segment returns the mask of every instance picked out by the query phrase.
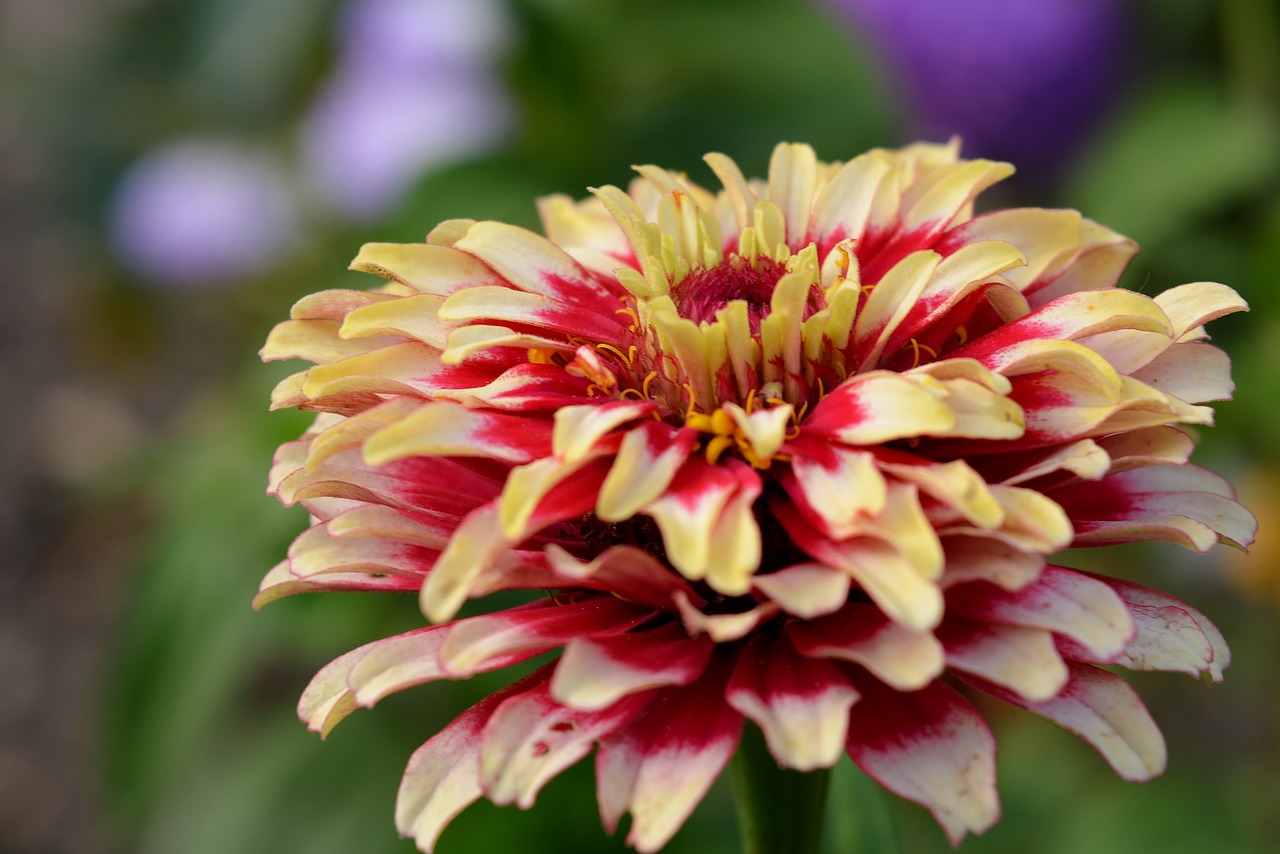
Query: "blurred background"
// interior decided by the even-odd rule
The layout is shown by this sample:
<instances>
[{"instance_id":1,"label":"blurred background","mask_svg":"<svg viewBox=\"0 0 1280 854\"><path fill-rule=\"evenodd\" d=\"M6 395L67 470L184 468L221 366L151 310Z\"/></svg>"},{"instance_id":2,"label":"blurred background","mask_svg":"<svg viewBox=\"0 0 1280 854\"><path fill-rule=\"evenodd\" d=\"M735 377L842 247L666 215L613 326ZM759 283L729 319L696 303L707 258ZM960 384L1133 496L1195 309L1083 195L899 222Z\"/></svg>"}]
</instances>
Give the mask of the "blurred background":
<instances>
[{"instance_id":1,"label":"blurred background","mask_svg":"<svg viewBox=\"0 0 1280 854\"><path fill-rule=\"evenodd\" d=\"M1123 784L1088 747L1039 720L993 705L1005 819L964 852L1272 852L1280 848L1280 398L1280 11L1272 0L647 0L0 0L0 258L4 259L0 487L0 852L410 853L390 821L398 777L412 749L503 677L419 688L352 717L324 744L295 720L294 702L316 668L358 644L421 624L413 600L350 596L294 597L255 615L248 606L259 580L306 521L263 495L271 452L306 426L298 413L266 413L268 389L295 365L261 366L255 355L269 328L304 293L370 284L344 267L363 241L417 241L443 217L497 218L533 226L535 196L627 181L631 163L660 163L712 184L700 155L719 149L761 175L774 142L809 141L824 159L846 159L872 146L962 135L965 155L1010 159L1020 174L983 197L987 205L1072 206L1140 241L1144 250L1123 282L1149 294L1195 279L1224 281L1244 293L1254 312L1215 323L1213 335L1233 355L1240 392L1205 437L1197 460L1231 476L1263 523L1254 555L1188 556L1172 547L1071 555L1067 560L1124 574L1195 603L1222 627L1236 655L1225 684L1207 687L1175 674L1132 677L1170 741L1169 773L1149 785ZM548 786L532 812L475 805L446 832L437 850L610 851L624 848L599 830L589 761ZM847 762L837 770L829 820L831 852L889 830L910 853L950 850L926 812L901 801L881 805ZM737 850L728 788L720 783L668 849L674 852Z\"/></svg>"}]
</instances>

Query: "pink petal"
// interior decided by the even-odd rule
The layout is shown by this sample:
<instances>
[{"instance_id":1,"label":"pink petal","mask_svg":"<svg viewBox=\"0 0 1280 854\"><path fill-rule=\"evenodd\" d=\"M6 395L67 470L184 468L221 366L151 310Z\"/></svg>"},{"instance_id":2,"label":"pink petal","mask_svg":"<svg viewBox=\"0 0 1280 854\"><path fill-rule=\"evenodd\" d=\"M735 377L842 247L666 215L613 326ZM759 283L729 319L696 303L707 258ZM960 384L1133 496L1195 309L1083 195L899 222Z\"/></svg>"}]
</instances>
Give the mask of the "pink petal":
<instances>
[{"instance_id":1,"label":"pink petal","mask_svg":"<svg viewBox=\"0 0 1280 854\"><path fill-rule=\"evenodd\" d=\"M570 640L558 662L551 685L552 696L561 704L583 711L592 712L606 708L625 696L652 688L689 684L701 675L714 648L714 642L706 635L690 639L678 625L669 624L656 630L601 637L580 637Z\"/></svg>"},{"instance_id":2,"label":"pink petal","mask_svg":"<svg viewBox=\"0 0 1280 854\"><path fill-rule=\"evenodd\" d=\"M374 434L365 444L365 457L373 465L414 456L477 456L514 463L525 463L551 454L552 424L543 418L530 418L486 410L473 409L451 402L438 401L426 404L408 416Z\"/></svg>"},{"instance_id":3,"label":"pink petal","mask_svg":"<svg viewBox=\"0 0 1280 854\"><path fill-rule=\"evenodd\" d=\"M396 826L401 835L413 838L423 852L431 851L444 827L466 807L480 798L483 793L480 781L480 754L484 730L495 709L507 699L545 678L545 673L535 673L491 695L466 711L415 751L408 763L398 792L395 815Z\"/></svg>"},{"instance_id":4,"label":"pink petal","mask_svg":"<svg viewBox=\"0 0 1280 854\"><path fill-rule=\"evenodd\" d=\"M626 600L660 609L674 609L674 594L679 593L700 605L704 602L686 581L648 553L636 547L621 545L610 547L589 562L579 560L559 546L547 546L546 554L554 570L568 582L565 586L584 586L613 593Z\"/></svg>"},{"instance_id":5,"label":"pink petal","mask_svg":"<svg viewBox=\"0 0 1280 854\"><path fill-rule=\"evenodd\" d=\"M993 694L1033 712L1076 734L1095 747L1122 778L1133 781L1146 781L1162 773L1167 759L1165 742L1158 728L1138 696L1124 680L1109 672L1089 665L1069 662L1070 681L1054 699L1037 703L1027 702L1011 692L991 686L981 686Z\"/></svg>"},{"instance_id":6,"label":"pink petal","mask_svg":"<svg viewBox=\"0 0 1280 854\"><path fill-rule=\"evenodd\" d=\"M1017 625L1046 630L1068 637L1090 650L1097 660L1110 661L1121 655L1135 634L1135 628L1128 610L1118 595L1101 581L1068 569L1051 566L1045 569L1036 582L1015 592L994 589L980 584L958 586L947 591L947 610L977 621Z\"/></svg>"},{"instance_id":7,"label":"pink petal","mask_svg":"<svg viewBox=\"0 0 1280 854\"><path fill-rule=\"evenodd\" d=\"M1242 547L1251 544L1258 526L1255 517L1235 501L1230 487L1220 478L1196 466L1159 465L1133 469L1114 474L1099 482L1073 485L1055 491L1053 496L1073 518L1079 544L1101 544L1149 539L1177 542L1198 551L1204 551L1220 540Z\"/></svg>"},{"instance_id":8,"label":"pink petal","mask_svg":"<svg viewBox=\"0 0 1280 854\"><path fill-rule=\"evenodd\" d=\"M803 428L805 435L831 438L852 446L875 445L898 439L945 433L955 425L955 415L937 395L920 384L896 374L885 372L873 372L854 377L839 386L824 397L805 418Z\"/></svg>"},{"instance_id":9,"label":"pink petal","mask_svg":"<svg viewBox=\"0 0 1280 854\"><path fill-rule=\"evenodd\" d=\"M946 650L946 662L949 669L972 674L1013 691L1029 701L1042 701L1054 697L1067 682L1068 671L1055 646L1053 634L1047 630L1018 626L975 623L952 616L940 628L938 634Z\"/></svg>"},{"instance_id":10,"label":"pink petal","mask_svg":"<svg viewBox=\"0 0 1280 854\"><path fill-rule=\"evenodd\" d=\"M1137 630L1135 636L1123 653L1114 663L1136 670L1154 670L1182 672L1214 682L1222 681L1224 671L1231 659L1229 648L1218 629L1200 612L1183 602L1165 593L1117 579L1095 576L1114 589L1125 603L1133 617ZM1059 641L1059 649L1080 660L1091 661L1085 651L1072 644Z\"/></svg>"},{"instance_id":11,"label":"pink petal","mask_svg":"<svg viewBox=\"0 0 1280 854\"><path fill-rule=\"evenodd\" d=\"M858 694L842 671L830 662L801 655L790 645L777 638L756 634L741 653L725 695L728 704L760 726L772 754L782 766L804 771L831 767L838 760L847 735L849 709L858 698Z\"/></svg>"},{"instance_id":12,"label":"pink petal","mask_svg":"<svg viewBox=\"0 0 1280 854\"><path fill-rule=\"evenodd\" d=\"M481 286L459 291L448 298L439 309L439 318L450 321L493 321L518 327L533 327L599 342L620 343L624 337L626 328L619 315L597 313L602 308L613 309L606 303L595 310L565 305L561 298L525 292L502 286Z\"/></svg>"},{"instance_id":13,"label":"pink petal","mask_svg":"<svg viewBox=\"0 0 1280 854\"><path fill-rule=\"evenodd\" d=\"M1018 350L1018 345L1032 339L1074 340L1096 334L1124 329L1169 334L1171 330L1166 315L1153 300L1135 292L1121 289L1083 291L1065 295L1035 310L1030 314L977 339L956 350L951 356L977 359L993 371L1005 368Z\"/></svg>"},{"instance_id":14,"label":"pink petal","mask_svg":"<svg viewBox=\"0 0 1280 854\"><path fill-rule=\"evenodd\" d=\"M995 741L980 714L953 689L936 682L920 690L903 694L866 679L856 683L863 696L850 713L847 753L862 770L890 791L929 809L955 846L969 833L982 833L998 820L1000 810L995 785Z\"/></svg>"},{"instance_id":15,"label":"pink petal","mask_svg":"<svg viewBox=\"0 0 1280 854\"><path fill-rule=\"evenodd\" d=\"M353 692L347 687L350 671L371 651L382 645L428 632L438 632L441 627L430 627L390 638L385 638L362 646L343 655L329 663L315 675L304 690L297 708L298 716L307 726L310 731L319 733L324 739L334 727L357 708Z\"/></svg>"},{"instance_id":16,"label":"pink petal","mask_svg":"<svg viewBox=\"0 0 1280 854\"><path fill-rule=\"evenodd\" d=\"M486 658L483 662L464 672L451 672L442 667L441 648L455 629L481 617L474 617L448 624L426 628L387 638L362 647L363 655L349 666L345 684L358 706L371 707L384 697L410 687L441 679L452 679L511 666L555 647L555 642L534 643ZM548 607L548 600L543 600L513 609L506 613L517 613L529 619L529 611L539 611Z\"/></svg>"},{"instance_id":17,"label":"pink petal","mask_svg":"<svg viewBox=\"0 0 1280 854\"><path fill-rule=\"evenodd\" d=\"M931 633L911 630L892 621L871 604L850 603L840 611L827 617L806 621L795 621L787 624L787 632L796 649L805 656L841 659L860 664L879 680L898 690L913 691L922 688L940 675L944 668L944 648Z\"/></svg>"},{"instance_id":18,"label":"pink petal","mask_svg":"<svg viewBox=\"0 0 1280 854\"><path fill-rule=\"evenodd\" d=\"M409 576L371 574L366 572L336 572L300 579L293 575L288 560L277 565L263 579L252 604L255 610L278 599L295 594L328 591L377 592L411 592L421 588L421 579Z\"/></svg>"},{"instance_id":19,"label":"pink petal","mask_svg":"<svg viewBox=\"0 0 1280 854\"><path fill-rule=\"evenodd\" d=\"M524 810L532 807L538 792L545 783L589 753L597 741L628 725L648 705L650 697L642 695L628 697L602 711L588 712L567 708L552 699L547 680L528 690L507 699L493 712L485 728L480 756L480 778L485 794L497 805L514 803Z\"/></svg>"},{"instance_id":20,"label":"pink petal","mask_svg":"<svg viewBox=\"0 0 1280 854\"><path fill-rule=\"evenodd\" d=\"M552 412L563 406L583 403L588 400L588 382L584 379L570 376L557 365L526 363L510 368L486 385L474 388L436 392L435 398L453 400L473 408L479 405L500 411L523 412Z\"/></svg>"},{"instance_id":21,"label":"pink petal","mask_svg":"<svg viewBox=\"0 0 1280 854\"><path fill-rule=\"evenodd\" d=\"M473 223L464 237L453 245L481 260L516 288L529 293L542 295L565 305L591 310L604 315L617 307L617 297L623 295L621 285L615 285L612 293L560 248L545 238L525 229L493 221Z\"/></svg>"},{"instance_id":22,"label":"pink petal","mask_svg":"<svg viewBox=\"0 0 1280 854\"><path fill-rule=\"evenodd\" d=\"M454 623L439 652L442 668L454 677L466 676L484 669L496 659L531 650L539 652L565 644L574 637L616 634L624 632L652 616L652 611L610 596L592 595L588 598L561 604L551 598L519 608L471 618Z\"/></svg>"},{"instance_id":23,"label":"pink petal","mask_svg":"<svg viewBox=\"0 0 1280 854\"><path fill-rule=\"evenodd\" d=\"M371 404L383 402L378 395L408 394L427 398L440 389L459 389L485 385L511 365L503 354L483 354L464 364L444 364L439 350L421 342L405 342L348 357L339 361L314 367L306 372L301 391L313 406L322 404L327 408L340 409L344 401L370 399Z\"/></svg>"},{"instance_id":24,"label":"pink petal","mask_svg":"<svg viewBox=\"0 0 1280 854\"><path fill-rule=\"evenodd\" d=\"M607 830L613 831L623 812L630 810L633 820L626 842L641 852L655 852L666 844L696 807L737 749L743 717L723 701L729 670L723 663L708 670L699 681L687 687L662 689L655 694L646 713L630 726L603 740L596 759L598 795L602 819Z\"/></svg>"}]
</instances>

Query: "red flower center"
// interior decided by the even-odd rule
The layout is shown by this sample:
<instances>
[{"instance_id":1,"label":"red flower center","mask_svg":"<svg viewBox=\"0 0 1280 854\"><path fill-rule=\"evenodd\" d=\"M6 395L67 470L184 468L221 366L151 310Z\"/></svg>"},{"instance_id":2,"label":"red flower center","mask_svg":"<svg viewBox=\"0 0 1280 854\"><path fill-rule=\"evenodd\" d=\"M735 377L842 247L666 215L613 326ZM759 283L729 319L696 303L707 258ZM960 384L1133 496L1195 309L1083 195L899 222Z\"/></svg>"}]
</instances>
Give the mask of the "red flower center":
<instances>
[{"instance_id":1,"label":"red flower center","mask_svg":"<svg viewBox=\"0 0 1280 854\"><path fill-rule=\"evenodd\" d=\"M758 334L761 321L769 314L773 292L779 280L786 272L785 264L764 257L758 258L753 264L734 254L713 268L693 272L672 287L672 297L681 315L696 322L714 322L718 311L734 300L743 300L747 303L749 324L752 332ZM822 294L816 284L811 287L803 318L809 317L823 306Z\"/></svg>"}]
</instances>

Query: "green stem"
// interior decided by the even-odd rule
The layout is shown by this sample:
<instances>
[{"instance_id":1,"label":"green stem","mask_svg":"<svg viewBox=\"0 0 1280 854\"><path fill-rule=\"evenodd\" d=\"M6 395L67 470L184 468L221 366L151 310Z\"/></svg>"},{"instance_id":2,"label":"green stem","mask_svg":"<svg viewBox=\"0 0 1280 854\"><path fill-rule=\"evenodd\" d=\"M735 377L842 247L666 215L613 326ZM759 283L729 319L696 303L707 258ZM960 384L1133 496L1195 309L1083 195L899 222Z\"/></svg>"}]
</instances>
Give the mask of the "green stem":
<instances>
[{"instance_id":1,"label":"green stem","mask_svg":"<svg viewBox=\"0 0 1280 854\"><path fill-rule=\"evenodd\" d=\"M822 848L823 818L830 774L827 769L810 772L800 772L781 768L768 751L764 738L757 728L748 724L745 728L740 746L731 764L730 773L742 837L744 854L819 854Z\"/></svg>"}]
</instances>

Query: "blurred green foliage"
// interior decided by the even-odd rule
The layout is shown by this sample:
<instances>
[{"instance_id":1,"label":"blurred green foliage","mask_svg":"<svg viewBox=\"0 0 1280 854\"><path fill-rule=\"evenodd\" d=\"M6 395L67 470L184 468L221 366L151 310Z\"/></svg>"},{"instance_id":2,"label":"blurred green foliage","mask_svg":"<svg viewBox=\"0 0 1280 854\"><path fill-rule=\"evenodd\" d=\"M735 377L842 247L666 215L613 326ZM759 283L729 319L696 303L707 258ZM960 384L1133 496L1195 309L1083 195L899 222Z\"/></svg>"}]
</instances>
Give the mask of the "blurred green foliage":
<instances>
[{"instance_id":1,"label":"blurred green foliage","mask_svg":"<svg viewBox=\"0 0 1280 854\"><path fill-rule=\"evenodd\" d=\"M251 353L291 299L325 287L367 284L342 268L362 240L416 240L440 219L461 216L535 224L534 196L626 181L631 163L681 167L710 184L701 154L723 150L758 175L779 139L809 141L829 160L897 141L891 99L865 56L838 23L810 4L761 0L512 0L517 42L504 73L518 108L517 129L501 150L426 174L393 212L358 227L315 213L309 242L267 275L197 300L220 335L186 400L183 427L139 455L124 489L140 488L156 517L122 614L100 738L110 810L121 849L142 852L408 852L412 845L395 837L390 815L400 771L415 746L507 676L420 688L356 715L323 744L293 719L296 696L319 666L358 644L421 624L414 601L360 596L297 596L255 615L248 607L259 580L306 521L262 495L271 451L304 429L296 414L264 414L270 379L284 374L258 366ZM1280 24L1267 0L1148 2L1136 5L1135 76L1104 128L1078 156L1053 197L1010 201L1071 206L1134 237L1146 248L1125 283L1151 293L1188 280L1219 279L1239 288L1256 310L1215 330L1234 356L1241 393L1208 436L1206 454L1242 474L1280 465L1280 296ZM1005 820L966 852L1265 852L1280 835L1280 757L1274 612L1231 589L1209 559L1194 566L1161 550L1162 587L1183 592L1222 624L1238 659L1225 686L1209 689L1174 676L1136 680L1171 739L1171 771L1146 787L1122 784L1088 748L1039 721L994 706ZM299 115L331 60L334 0L156 0L129 11L91 61L100 64L76 84L46 83L75 96L44 121L73 175L68 210L101 210L119 169L146 147L191 130L233 130L288 152ZM589 761L549 785L531 813L476 804L445 833L438 850L622 851L598 829ZM905 852L949 851L941 833L920 808L884 802L847 761L836 772L829 818L832 854L896 834ZM90 299L136 325L163 324L184 297L143 291L118 269ZM668 849L674 852L736 851L731 807L723 780Z\"/></svg>"}]
</instances>

